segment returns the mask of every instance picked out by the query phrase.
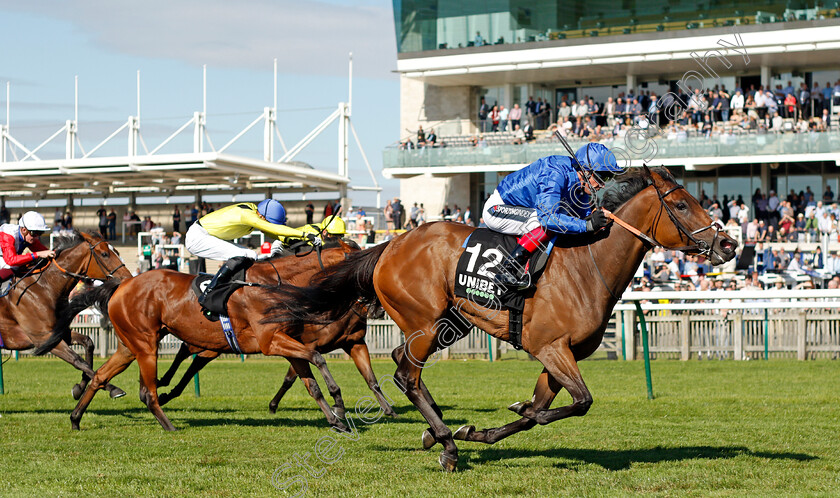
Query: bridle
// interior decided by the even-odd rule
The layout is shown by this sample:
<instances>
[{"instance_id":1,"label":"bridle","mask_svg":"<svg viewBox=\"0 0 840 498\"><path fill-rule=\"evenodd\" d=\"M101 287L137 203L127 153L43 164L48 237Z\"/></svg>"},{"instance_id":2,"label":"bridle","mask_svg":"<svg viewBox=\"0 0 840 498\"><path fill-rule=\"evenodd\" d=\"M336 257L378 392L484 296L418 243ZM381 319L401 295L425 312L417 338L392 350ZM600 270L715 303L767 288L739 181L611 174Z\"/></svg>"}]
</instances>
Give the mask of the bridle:
<instances>
[{"instance_id":1,"label":"bridle","mask_svg":"<svg viewBox=\"0 0 840 498\"><path fill-rule=\"evenodd\" d=\"M80 280L86 284L90 285L100 279L90 277L86 274L90 270L91 260L95 261L97 265L106 275L106 280L113 278L115 273L120 269L126 266L121 259L121 264L109 272L107 268L95 255L95 250L98 245L108 241L102 240L94 244L84 240L89 246L89 256L84 273L77 273L67 270L60 266L56 258L49 259L47 264L32 269L14 283L12 284L12 288L16 287L19 282L28 277L37 275L38 277L31 283L25 287L17 299L17 305L30 287L39 281L44 272L50 265L54 264L56 268L64 274Z\"/></svg>"},{"instance_id":2,"label":"bridle","mask_svg":"<svg viewBox=\"0 0 840 498\"><path fill-rule=\"evenodd\" d=\"M608 212L607 216L615 221L618 225L623 227L648 244L654 247L662 247L671 250L676 250L688 253L694 253L700 256L709 257L719 237L721 226L714 222L693 231L686 228L682 222L678 219L669 205L665 202L665 198L675 191L685 188L678 184L663 193L658 188L653 181L648 180L648 187L653 187L657 195L660 202L660 210L664 208L665 211L671 221L680 233L688 239L693 245L689 245L677 247L667 247L656 240L653 236L644 233L620 219L613 214ZM705 241L697 239L696 235L707 230L714 230L714 235L711 245ZM659 216L657 216L657 221L653 228L653 232L658 224Z\"/></svg>"},{"instance_id":3,"label":"bridle","mask_svg":"<svg viewBox=\"0 0 840 498\"><path fill-rule=\"evenodd\" d=\"M80 280L87 284L91 284L97 280L106 280L114 278L114 274L120 269L126 266L124 262L121 259L121 264L109 271L96 255L96 248L99 244L107 243L106 239L98 241L100 242L92 243L85 241L89 246L89 256L84 273L76 273L62 268L55 258L50 261L55 264L56 268L66 275ZM90 271L91 261L95 262L101 271L106 275L106 279L99 279L90 277L86 274Z\"/></svg>"},{"instance_id":4,"label":"bridle","mask_svg":"<svg viewBox=\"0 0 840 498\"><path fill-rule=\"evenodd\" d=\"M690 232L679 220L665 201L666 197L677 190L685 188L678 184L663 193L658 188L652 180L648 178L648 187L653 187L660 202L660 213L663 208L678 231L695 245L691 245L670 248L657 241L653 235L646 234L619 218L605 208L604 213L618 225L627 230L651 247L661 247L671 250L677 250L688 253L695 253L700 256L709 257L720 234L720 225L713 222L708 225ZM595 260L590 244L587 244L589 253L599 277L603 284L610 294L617 301L621 299L606 282ZM711 244L697 238L694 236L707 230L714 230L715 234ZM654 233L661 216L657 214L657 219L652 230Z\"/></svg>"}]
</instances>

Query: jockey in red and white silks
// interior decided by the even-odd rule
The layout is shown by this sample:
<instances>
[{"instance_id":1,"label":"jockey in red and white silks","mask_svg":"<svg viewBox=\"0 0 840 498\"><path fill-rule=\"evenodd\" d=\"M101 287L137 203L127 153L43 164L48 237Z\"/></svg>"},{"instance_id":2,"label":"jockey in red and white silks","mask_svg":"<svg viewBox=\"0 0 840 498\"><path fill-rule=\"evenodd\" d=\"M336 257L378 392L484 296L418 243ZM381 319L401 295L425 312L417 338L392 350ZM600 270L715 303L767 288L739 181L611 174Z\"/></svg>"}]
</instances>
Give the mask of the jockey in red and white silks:
<instances>
[{"instance_id":1,"label":"jockey in red and white silks","mask_svg":"<svg viewBox=\"0 0 840 498\"><path fill-rule=\"evenodd\" d=\"M0 258L0 282L9 279L13 274L13 268L21 266L41 258L51 258L56 255L39 241L39 237L48 230L43 217L35 211L30 211L22 215L19 224L6 224L0 225L0 250L2 254ZM23 251L28 248L32 251L24 255Z\"/></svg>"}]
</instances>

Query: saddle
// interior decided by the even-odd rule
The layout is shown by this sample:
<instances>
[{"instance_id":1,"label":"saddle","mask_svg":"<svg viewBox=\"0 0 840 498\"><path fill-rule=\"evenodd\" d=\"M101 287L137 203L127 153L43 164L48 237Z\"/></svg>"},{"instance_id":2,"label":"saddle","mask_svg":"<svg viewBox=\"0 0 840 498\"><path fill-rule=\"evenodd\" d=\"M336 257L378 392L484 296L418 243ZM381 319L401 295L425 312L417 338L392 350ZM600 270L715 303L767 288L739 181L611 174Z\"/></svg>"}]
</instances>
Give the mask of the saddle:
<instances>
[{"instance_id":1,"label":"saddle","mask_svg":"<svg viewBox=\"0 0 840 498\"><path fill-rule=\"evenodd\" d=\"M248 268L253 264L253 260L246 258L242 258L229 281L219 284L208 296L204 304L204 308L211 312L210 316L204 315L212 321L218 321L220 316L227 316L227 303L231 295L238 289L245 286L254 285L246 281L246 273ZM213 274L201 273L194 278L191 284L191 288L197 299L201 296L204 290L214 276Z\"/></svg>"},{"instance_id":2,"label":"saddle","mask_svg":"<svg viewBox=\"0 0 840 498\"><path fill-rule=\"evenodd\" d=\"M510 343L517 349L521 349L522 312L524 308L525 299L533 294L537 282L542 274L555 241L551 239L547 245L547 251L536 250L530 257L526 270L532 285L525 289L501 288L495 281L495 275L502 262L517 246L517 237L493 231L486 228L479 228L471 233L461 246L465 249L459 259L456 269L454 292L455 296L470 300L473 304L491 309L509 311L509 319Z\"/></svg>"}]
</instances>

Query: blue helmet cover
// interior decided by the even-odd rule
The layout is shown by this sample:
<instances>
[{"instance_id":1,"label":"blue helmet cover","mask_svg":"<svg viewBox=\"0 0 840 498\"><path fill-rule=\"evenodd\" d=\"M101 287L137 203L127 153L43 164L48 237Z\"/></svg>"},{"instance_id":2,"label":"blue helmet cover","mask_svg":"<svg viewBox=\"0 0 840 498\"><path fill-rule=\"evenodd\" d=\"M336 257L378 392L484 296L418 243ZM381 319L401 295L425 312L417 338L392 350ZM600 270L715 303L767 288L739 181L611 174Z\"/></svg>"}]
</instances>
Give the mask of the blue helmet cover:
<instances>
[{"instance_id":1,"label":"blue helmet cover","mask_svg":"<svg viewBox=\"0 0 840 498\"><path fill-rule=\"evenodd\" d=\"M281 203L273 199L265 199L259 203L257 207L258 213L264 217L269 222L273 224L284 225L286 222L286 212Z\"/></svg>"},{"instance_id":2,"label":"blue helmet cover","mask_svg":"<svg viewBox=\"0 0 840 498\"><path fill-rule=\"evenodd\" d=\"M578 149L575 155L578 161L584 168L597 172L605 172L616 173L622 170L617 164L615 156L605 145L598 143L589 143Z\"/></svg>"}]
</instances>

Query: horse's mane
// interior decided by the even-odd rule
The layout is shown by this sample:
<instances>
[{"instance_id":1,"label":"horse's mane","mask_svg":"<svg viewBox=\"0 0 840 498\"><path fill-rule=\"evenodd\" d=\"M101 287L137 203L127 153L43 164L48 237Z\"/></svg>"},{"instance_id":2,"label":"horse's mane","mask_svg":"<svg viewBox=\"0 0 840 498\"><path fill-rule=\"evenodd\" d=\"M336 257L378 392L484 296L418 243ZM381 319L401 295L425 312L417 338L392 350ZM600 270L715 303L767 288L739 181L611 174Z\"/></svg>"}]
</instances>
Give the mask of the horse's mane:
<instances>
[{"instance_id":1,"label":"horse's mane","mask_svg":"<svg viewBox=\"0 0 840 498\"><path fill-rule=\"evenodd\" d=\"M75 247L85 241L80 232L75 229L72 233L60 235L54 239L54 250L57 256L61 251Z\"/></svg>"},{"instance_id":2,"label":"horse's mane","mask_svg":"<svg viewBox=\"0 0 840 498\"><path fill-rule=\"evenodd\" d=\"M606 187L601 191L600 200L600 206L613 212L649 185L649 179L643 168L628 168L621 174L608 181ZM676 183L675 179L668 169L663 167L656 167L649 170L656 173L661 176L663 180Z\"/></svg>"}]
</instances>

